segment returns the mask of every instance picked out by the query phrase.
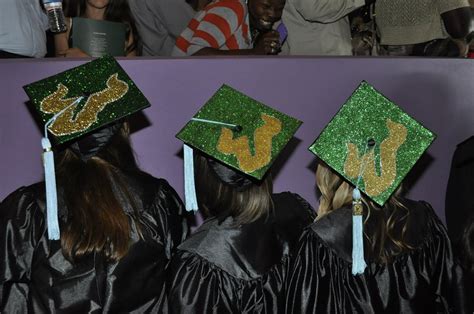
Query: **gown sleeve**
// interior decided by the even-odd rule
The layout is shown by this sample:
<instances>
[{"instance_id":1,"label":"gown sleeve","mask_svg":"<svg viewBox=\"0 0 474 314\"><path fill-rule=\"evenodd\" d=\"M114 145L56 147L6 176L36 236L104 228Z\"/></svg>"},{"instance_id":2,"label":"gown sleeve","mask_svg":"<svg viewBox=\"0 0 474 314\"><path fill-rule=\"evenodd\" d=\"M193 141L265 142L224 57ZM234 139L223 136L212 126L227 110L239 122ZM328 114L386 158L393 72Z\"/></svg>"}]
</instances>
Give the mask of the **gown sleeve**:
<instances>
[{"instance_id":1,"label":"gown sleeve","mask_svg":"<svg viewBox=\"0 0 474 314\"><path fill-rule=\"evenodd\" d=\"M31 193L27 191L27 188L20 188L5 199L0 205L0 313L28 313L28 300L31 269L35 249L39 244L41 238L44 237L46 228L44 221L44 216L36 200Z\"/></svg>"},{"instance_id":2,"label":"gown sleeve","mask_svg":"<svg viewBox=\"0 0 474 314\"><path fill-rule=\"evenodd\" d=\"M186 217L184 206L180 198L174 189L164 180L160 180L160 187L157 192L153 206L153 214L158 217L157 221L161 224L161 229L163 233L165 252L168 259L169 260L177 246L186 239L189 230Z\"/></svg>"},{"instance_id":3,"label":"gown sleeve","mask_svg":"<svg viewBox=\"0 0 474 314\"><path fill-rule=\"evenodd\" d=\"M447 313L455 312L456 313L465 313L467 310L461 301L463 298L463 291L458 287L463 281L464 275L462 270L454 258L450 240L449 240L446 228L436 215L429 204L423 202L428 209L431 218L429 222L430 228L434 231L433 234L432 244L429 250L426 250L426 255L425 257L427 261L432 261L429 275L433 278L431 285L434 290L438 312Z\"/></svg>"}]
</instances>

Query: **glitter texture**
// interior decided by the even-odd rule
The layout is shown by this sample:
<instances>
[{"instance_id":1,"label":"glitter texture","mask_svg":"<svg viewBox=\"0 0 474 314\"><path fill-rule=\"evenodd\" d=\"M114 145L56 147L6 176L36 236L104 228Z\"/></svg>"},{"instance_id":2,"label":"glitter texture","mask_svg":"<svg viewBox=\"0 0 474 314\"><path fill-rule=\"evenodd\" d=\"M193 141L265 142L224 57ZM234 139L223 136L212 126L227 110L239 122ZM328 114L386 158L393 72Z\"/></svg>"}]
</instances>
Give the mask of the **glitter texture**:
<instances>
[{"instance_id":1,"label":"glitter texture","mask_svg":"<svg viewBox=\"0 0 474 314\"><path fill-rule=\"evenodd\" d=\"M271 162L272 144L272 139L281 132L281 121L268 115L263 114L261 115L264 125L255 129L254 136L254 141L255 153L253 156L250 151L249 141L247 136L241 136L236 139L233 139L233 131L227 128L223 128L218 143L217 150L222 153L227 155L234 154L237 160L239 168L246 173L251 173L266 166Z\"/></svg>"},{"instance_id":2,"label":"glitter texture","mask_svg":"<svg viewBox=\"0 0 474 314\"><path fill-rule=\"evenodd\" d=\"M398 187L403 179L435 138L434 134L408 115L397 106L364 81L361 84L326 127L309 149L342 176L355 185L362 165L365 160L365 167L359 183L359 189L377 203L382 206ZM369 139L374 139L376 143L374 148L367 151L366 147Z\"/></svg>"},{"instance_id":3,"label":"glitter texture","mask_svg":"<svg viewBox=\"0 0 474 314\"><path fill-rule=\"evenodd\" d=\"M53 115L69 105L83 95L88 95L83 101L67 110L49 127L50 132L54 135L56 144L64 143L131 114L151 105L113 57L107 56L28 85L24 87L42 122L46 123Z\"/></svg>"},{"instance_id":4,"label":"glitter texture","mask_svg":"<svg viewBox=\"0 0 474 314\"><path fill-rule=\"evenodd\" d=\"M194 118L204 119L237 125L243 128L239 132L219 125L197 121L190 121L176 136L188 145L198 149L224 163L257 179L262 179L265 174L278 155L301 125L300 121L275 110L233 89L224 84L197 113Z\"/></svg>"}]
</instances>

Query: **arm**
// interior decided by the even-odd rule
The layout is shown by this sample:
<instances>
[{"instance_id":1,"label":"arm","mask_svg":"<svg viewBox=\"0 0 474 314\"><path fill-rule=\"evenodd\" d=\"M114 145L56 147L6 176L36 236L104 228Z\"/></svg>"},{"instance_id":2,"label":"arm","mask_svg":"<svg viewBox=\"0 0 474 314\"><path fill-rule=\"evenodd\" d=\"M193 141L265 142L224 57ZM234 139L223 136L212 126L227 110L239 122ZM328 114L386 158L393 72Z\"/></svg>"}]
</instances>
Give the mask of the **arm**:
<instances>
[{"instance_id":1,"label":"arm","mask_svg":"<svg viewBox=\"0 0 474 314\"><path fill-rule=\"evenodd\" d=\"M456 39L463 38L468 34L470 26L471 20L471 11L469 7L463 7L461 8L455 9L441 14L445 27L448 33L451 37Z\"/></svg>"},{"instance_id":2,"label":"arm","mask_svg":"<svg viewBox=\"0 0 474 314\"><path fill-rule=\"evenodd\" d=\"M69 48L68 40L70 32L69 26L67 32L59 33L54 35L55 53L56 58L57 57L65 57L66 53Z\"/></svg>"},{"instance_id":3,"label":"arm","mask_svg":"<svg viewBox=\"0 0 474 314\"><path fill-rule=\"evenodd\" d=\"M66 22L68 23L68 28L66 32L60 33L54 35L55 53L55 57L91 57L78 48L70 48L68 42L70 34L72 22L72 18L66 18Z\"/></svg>"},{"instance_id":4,"label":"arm","mask_svg":"<svg viewBox=\"0 0 474 314\"><path fill-rule=\"evenodd\" d=\"M155 198L153 214L156 220L160 225L160 234L166 251L166 255L169 260L177 246L186 239L189 230L186 217L184 206L180 198L172 187L164 180L160 178L160 186Z\"/></svg>"},{"instance_id":5,"label":"arm","mask_svg":"<svg viewBox=\"0 0 474 314\"><path fill-rule=\"evenodd\" d=\"M365 0L294 0L293 3L299 14L306 20L311 22L328 23L334 22L344 17L351 12L365 4Z\"/></svg>"},{"instance_id":6,"label":"arm","mask_svg":"<svg viewBox=\"0 0 474 314\"><path fill-rule=\"evenodd\" d=\"M254 48L248 49L222 50L214 48L208 47L203 48L194 53L193 56L221 55L263 55L274 54L278 53L280 48L279 39L279 35L277 31L272 31L262 35L255 44Z\"/></svg>"},{"instance_id":7,"label":"arm","mask_svg":"<svg viewBox=\"0 0 474 314\"><path fill-rule=\"evenodd\" d=\"M0 313L28 313L28 301L30 282L31 268L34 252L39 239L45 230L44 218L36 203L22 188L9 196L0 204L0 291Z\"/></svg>"}]
</instances>

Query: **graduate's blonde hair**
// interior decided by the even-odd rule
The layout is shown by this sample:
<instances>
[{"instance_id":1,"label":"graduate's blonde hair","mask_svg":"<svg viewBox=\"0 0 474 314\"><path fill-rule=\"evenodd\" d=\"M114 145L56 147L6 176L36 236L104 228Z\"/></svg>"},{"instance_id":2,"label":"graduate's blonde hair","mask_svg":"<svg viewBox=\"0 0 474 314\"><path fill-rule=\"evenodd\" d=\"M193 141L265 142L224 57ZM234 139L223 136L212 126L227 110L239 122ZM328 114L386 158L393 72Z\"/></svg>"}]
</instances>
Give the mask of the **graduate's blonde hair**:
<instances>
[{"instance_id":1,"label":"graduate's blonde hair","mask_svg":"<svg viewBox=\"0 0 474 314\"><path fill-rule=\"evenodd\" d=\"M405 240L405 235L408 227L410 215L410 210L401 203L400 196L400 187L382 208L365 197L362 200L364 204L364 230L365 238L369 244L369 255L377 261L388 262L397 254L413 249ZM353 186L340 176L333 171L326 165L321 162L318 166L316 173L316 180L317 186L321 194L318 212L318 219L320 219L332 211L352 204L352 196Z\"/></svg>"}]
</instances>

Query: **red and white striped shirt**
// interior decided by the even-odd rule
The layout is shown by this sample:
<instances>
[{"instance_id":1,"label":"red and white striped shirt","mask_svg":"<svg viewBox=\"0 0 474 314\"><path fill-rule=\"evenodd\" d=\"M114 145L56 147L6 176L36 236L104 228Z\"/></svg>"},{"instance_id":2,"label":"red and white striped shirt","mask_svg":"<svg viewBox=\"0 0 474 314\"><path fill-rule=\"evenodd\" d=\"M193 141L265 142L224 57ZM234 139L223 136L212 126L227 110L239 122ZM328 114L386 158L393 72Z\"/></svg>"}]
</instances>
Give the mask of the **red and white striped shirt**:
<instances>
[{"instance_id":1,"label":"red and white striped shirt","mask_svg":"<svg viewBox=\"0 0 474 314\"><path fill-rule=\"evenodd\" d=\"M253 47L250 39L248 13L247 6L244 0L218 0L209 4L192 19L186 28L177 39L172 54L174 56L188 56L193 54L205 47L209 47L221 50L249 49Z\"/></svg>"}]
</instances>

